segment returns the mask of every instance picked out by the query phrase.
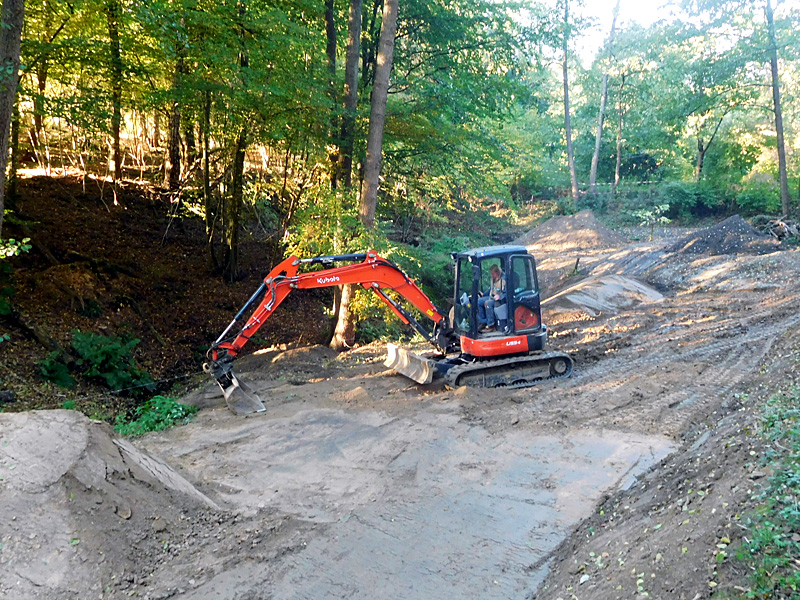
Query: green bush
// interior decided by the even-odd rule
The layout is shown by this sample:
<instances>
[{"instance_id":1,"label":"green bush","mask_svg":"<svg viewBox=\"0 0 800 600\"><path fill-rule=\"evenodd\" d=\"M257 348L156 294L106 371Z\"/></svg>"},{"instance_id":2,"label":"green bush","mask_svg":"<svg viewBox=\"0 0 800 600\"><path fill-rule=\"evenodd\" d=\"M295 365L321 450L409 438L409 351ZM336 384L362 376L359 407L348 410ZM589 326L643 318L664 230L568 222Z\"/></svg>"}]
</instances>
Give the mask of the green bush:
<instances>
[{"instance_id":1,"label":"green bush","mask_svg":"<svg viewBox=\"0 0 800 600\"><path fill-rule=\"evenodd\" d=\"M136 366L132 356L133 350L140 340L136 339L125 339L112 336L99 335L89 332L87 334L74 329L73 334L72 346L79 357L76 364L87 378L101 380L112 389L116 391L126 391L133 395L144 393L146 389L152 391L154 387L152 379L147 372Z\"/></svg>"},{"instance_id":2,"label":"green bush","mask_svg":"<svg viewBox=\"0 0 800 600\"><path fill-rule=\"evenodd\" d=\"M776 214L780 212L781 208L780 188L777 182L770 176L754 176L744 183L743 187L736 197L736 204L740 212L747 215L762 214Z\"/></svg>"},{"instance_id":3,"label":"green bush","mask_svg":"<svg viewBox=\"0 0 800 600\"><path fill-rule=\"evenodd\" d=\"M708 181L692 182L675 181L664 184L658 191L664 203L670 206L669 218L679 218L704 217L719 213L724 209L726 202L725 194L719 189Z\"/></svg>"},{"instance_id":4,"label":"green bush","mask_svg":"<svg viewBox=\"0 0 800 600\"><path fill-rule=\"evenodd\" d=\"M50 381L62 387L71 389L75 386L75 381L71 374L67 365L62 362L59 352L54 351L48 354L47 358L39 362L38 365L41 375L45 380Z\"/></svg>"},{"instance_id":5,"label":"green bush","mask_svg":"<svg viewBox=\"0 0 800 600\"><path fill-rule=\"evenodd\" d=\"M139 436L149 432L165 430L176 425L188 423L197 411L197 407L179 403L174 398L157 395L150 399L143 405L134 410L135 418L129 421L121 414L116 419L114 428L117 433L124 436Z\"/></svg>"}]
</instances>

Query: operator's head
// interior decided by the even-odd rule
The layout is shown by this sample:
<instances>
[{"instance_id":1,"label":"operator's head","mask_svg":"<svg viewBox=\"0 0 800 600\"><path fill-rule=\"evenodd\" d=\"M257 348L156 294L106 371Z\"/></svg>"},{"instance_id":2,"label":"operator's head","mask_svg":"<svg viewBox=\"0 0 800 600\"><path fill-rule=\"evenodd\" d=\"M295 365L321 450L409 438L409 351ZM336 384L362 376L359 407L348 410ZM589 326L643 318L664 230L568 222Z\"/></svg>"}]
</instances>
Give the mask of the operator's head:
<instances>
[{"instance_id":1,"label":"operator's head","mask_svg":"<svg viewBox=\"0 0 800 600\"><path fill-rule=\"evenodd\" d=\"M501 275L501 270L499 266L495 264L490 267L490 273L493 279L499 279Z\"/></svg>"}]
</instances>

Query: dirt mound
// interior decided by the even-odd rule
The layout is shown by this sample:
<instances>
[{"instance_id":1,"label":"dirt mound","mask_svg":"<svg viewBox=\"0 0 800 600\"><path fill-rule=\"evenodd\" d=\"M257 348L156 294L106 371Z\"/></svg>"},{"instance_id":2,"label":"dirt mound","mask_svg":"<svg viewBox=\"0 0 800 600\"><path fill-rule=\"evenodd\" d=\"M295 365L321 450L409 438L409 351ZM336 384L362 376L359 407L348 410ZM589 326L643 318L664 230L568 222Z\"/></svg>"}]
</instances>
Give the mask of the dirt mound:
<instances>
[{"instance_id":1,"label":"dirt mound","mask_svg":"<svg viewBox=\"0 0 800 600\"><path fill-rule=\"evenodd\" d=\"M535 250L550 252L557 252L578 249L603 249L617 247L628 242L624 237L608 228L599 221L590 210L583 210L574 215L554 217L516 239L513 243L531 247Z\"/></svg>"},{"instance_id":2,"label":"dirt mound","mask_svg":"<svg viewBox=\"0 0 800 600\"><path fill-rule=\"evenodd\" d=\"M751 226L738 215L734 215L717 224L691 234L682 239L669 248L670 252L690 254L701 254L706 253L711 255L748 253L753 254L764 254L772 252L778 249L779 243L775 240L763 235Z\"/></svg>"},{"instance_id":3,"label":"dirt mound","mask_svg":"<svg viewBox=\"0 0 800 600\"><path fill-rule=\"evenodd\" d=\"M593 317L602 314L617 314L622 310L641 303L659 301L663 299L663 295L656 290L642 282L632 278L617 275L590 277L572 286L545 300L542 304L546 311L551 314L581 312Z\"/></svg>"},{"instance_id":4,"label":"dirt mound","mask_svg":"<svg viewBox=\"0 0 800 600\"><path fill-rule=\"evenodd\" d=\"M165 538L180 529L187 516L219 510L215 504L165 463L139 450L126 440L117 439L108 425L92 421L76 411L56 410L0 415L0 516L0 563L0 598L49 598L101 596L104 591L130 585L154 555L165 554Z\"/></svg>"}]
</instances>

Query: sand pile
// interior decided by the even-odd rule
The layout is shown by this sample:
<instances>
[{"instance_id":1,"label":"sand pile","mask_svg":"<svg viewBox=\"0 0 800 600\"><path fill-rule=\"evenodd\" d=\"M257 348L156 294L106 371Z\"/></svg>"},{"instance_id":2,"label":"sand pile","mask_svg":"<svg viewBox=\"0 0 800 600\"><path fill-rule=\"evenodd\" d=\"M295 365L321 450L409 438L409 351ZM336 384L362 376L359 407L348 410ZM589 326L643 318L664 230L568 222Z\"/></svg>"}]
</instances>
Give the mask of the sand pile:
<instances>
[{"instance_id":1,"label":"sand pile","mask_svg":"<svg viewBox=\"0 0 800 600\"><path fill-rule=\"evenodd\" d=\"M0 585L0 597L38 599L105 597L108 593L128 589L148 574L142 571L143 565L157 563L152 557L165 556L170 541L190 520L186 515L215 514L217 506L165 463L139 450L127 441L117 439L109 425L92 421L76 411L56 410L0 415Z\"/></svg>"},{"instance_id":2,"label":"sand pile","mask_svg":"<svg viewBox=\"0 0 800 600\"><path fill-rule=\"evenodd\" d=\"M524 245L535 251L558 252L577 249L588 250L614 248L628 243L625 237L603 225L590 210L584 210L574 215L553 217L515 240L515 244Z\"/></svg>"},{"instance_id":3,"label":"sand pile","mask_svg":"<svg viewBox=\"0 0 800 600\"><path fill-rule=\"evenodd\" d=\"M639 304L660 301L664 296L653 288L636 279L618 275L607 275L596 277L589 277L549 298L542 302L542 306L548 314L577 313L584 313L592 318L601 314L612 315Z\"/></svg>"},{"instance_id":4,"label":"sand pile","mask_svg":"<svg viewBox=\"0 0 800 600\"><path fill-rule=\"evenodd\" d=\"M776 240L762 234L752 227L738 215L733 215L727 219L709 228L692 233L674 244L668 251L686 254L701 254L705 253L710 255L733 254L764 254L772 252L778 249L779 244Z\"/></svg>"}]
</instances>

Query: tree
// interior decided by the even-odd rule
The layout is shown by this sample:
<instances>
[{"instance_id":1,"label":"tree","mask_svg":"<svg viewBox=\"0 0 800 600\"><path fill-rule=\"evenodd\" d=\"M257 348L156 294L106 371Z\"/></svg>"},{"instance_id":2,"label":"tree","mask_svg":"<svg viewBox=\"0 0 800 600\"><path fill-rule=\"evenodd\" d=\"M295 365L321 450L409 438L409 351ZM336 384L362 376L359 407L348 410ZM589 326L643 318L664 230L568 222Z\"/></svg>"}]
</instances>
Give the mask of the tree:
<instances>
[{"instance_id":1,"label":"tree","mask_svg":"<svg viewBox=\"0 0 800 600\"><path fill-rule=\"evenodd\" d=\"M351 0L349 8L348 31L345 66L344 101L344 114L342 120L340 158L341 164L339 170L346 188L350 188L352 184L352 170L358 100L358 73L360 50L362 12L363 0Z\"/></svg>"},{"instance_id":2,"label":"tree","mask_svg":"<svg viewBox=\"0 0 800 600\"><path fill-rule=\"evenodd\" d=\"M21 36L24 18L24 0L3 0L2 9L2 28L0 28L0 237L2 234L3 216L5 201L5 175L9 143L10 127L13 116L16 95L19 78Z\"/></svg>"},{"instance_id":3,"label":"tree","mask_svg":"<svg viewBox=\"0 0 800 600\"><path fill-rule=\"evenodd\" d=\"M772 6L770 0L766 0L765 10L767 23L767 29L769 44L769 58L771 74L771 83L774 112L774 121L776 130L779 165L779 179L781 194L782 213L784 218L788 216L790 205L790 197L788 185L784 132L780 90L780 81L778 69L777 43Z\"/></svg>"},{"instance_id":4,"label":"tree","mask_svg":"<svg viewBox=\"0 0 800 600\"><path fill-rule=\"evenodd\" d=\"M113 180L116 184L121 178L122 154L120 144L120 129L122 117L122 89L123 67L120 45L120 31L122 16L122 8L119 0L108 0L105 8L107 20L110 46L110 81L112 104L111 130L112 136L112 150L111 163Z\"/></svg>"},{"instance_id":5,"label":"tree","mask_svg":"<svg viewBox=\"0 0 800 600\"><path fill-rule=\"evenodd\" d=\"M569 96L568 49L570 28L569 15L569 0L564 0L564 18L563 27L564 27L562 44L563 54L562 65L563 87L564 122L568 165L570 174L571 190L571 197L573 202L577 201L578 195L578 186L573 149L570 109Z\"/></svg>"},{"instance_id":6,"label":"tree","mask_svg":"<svg viewBox=\"0 0 800 600\"><path fill-rule=\"evenodd\" d=\"M603 76L597 129L596 133L595 148L592 158L589 181L590 193L596 193L596 186L597 170L602 140L602 133L608 96L609 74L606 70ZM608 43L608 51L610 56L612 51L616 22L619 12L620 0L617 0L613 14L613 18Z\"/></svg>"},{"instance_id":7,"label":"tree","mask_svg":"<svg viewBox=\"0 0 800 600\"><path fill-rule=\"evenodd\" d=\"M397 30L398 0L384 0L380 39L372 94L366 157L359 209L359 217L365 228L370 229L374 226L382 154L383 138L390 75L392 67L395 39ZM341 349L352 345L354 327L349 307L354 286L345 286L339 307L339 317L330 347Z\"/></svg>"}]
</instances>

